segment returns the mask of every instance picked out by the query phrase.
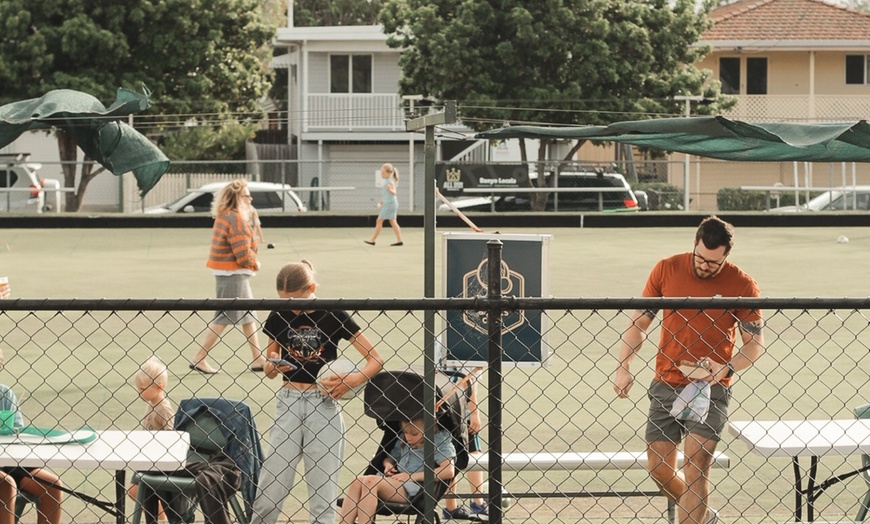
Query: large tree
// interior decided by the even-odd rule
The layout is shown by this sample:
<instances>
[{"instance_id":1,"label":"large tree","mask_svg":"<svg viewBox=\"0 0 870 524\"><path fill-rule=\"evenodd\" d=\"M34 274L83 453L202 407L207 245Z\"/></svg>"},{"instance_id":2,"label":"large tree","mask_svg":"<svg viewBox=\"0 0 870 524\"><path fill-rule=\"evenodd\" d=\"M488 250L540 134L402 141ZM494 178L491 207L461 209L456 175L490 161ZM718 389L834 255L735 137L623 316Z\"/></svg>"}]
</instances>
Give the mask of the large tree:
<instances>
[{"instance_id":1,"label":"large tree","mask_svg":"<svg viewBox=\"0 0 870 524\"><path fill-rule=\"evenodd\" d=\"M444 0L388 0L379 17L389 36L389 45L402 49L400 91L404 94L424 94L438 100L458 99L463 122L478 131L501 126L504 122L570 125L607 124L616 121L683 113L685 103L675 100L676 95L705 95L711 103L702 110L714 112L721 97L718 83L705 84L709 75L693 66L707 50L692 46L709 24L707 15L713 4L709 0L698 10L693 0ZM541 141L537 160L542 163L547 159L548 141ZM555 183L554 177L537 177L538 184ZM575 143L564 159L571 158L582 143ZM536 208L545 203L547 195L538 193Z\"/></svg>"},{"instance_id":2,"label":"large tree","mask_svg":"<svg viewBox=\"0 0 870 524\"><path fill-rule=\"evenodd\" d=\"M294 25L299 27L316 26L374 25L378 23L377 17L384 0L294 0Z\"/></svg>"},{"instance_id":3,"label":"large tree","mask_svg":"<svg viewBox=\"0 0 870 524\"><path fill-rule=\"evenodd\" d=\"M259 112L257 104L268 88L268 73L263 66L264 51L275 30L264 22L260 0L50 0L2 0L0 8L0 104L41 96L49 90L63 88L86 92L105 102L111 102L118 87L141 89L145 86L152 92L152 114L161 114L137 128L147 133L187 120L217 119L222 116ZM77 148L68 135L58 132L59 154L63 164L65 187L75 186L78 178L78 194L67 194L67 210L78 210L89 181L98 173L91 162L83 162L80 175L76 177Z\"/></svg>"}]
</instances>

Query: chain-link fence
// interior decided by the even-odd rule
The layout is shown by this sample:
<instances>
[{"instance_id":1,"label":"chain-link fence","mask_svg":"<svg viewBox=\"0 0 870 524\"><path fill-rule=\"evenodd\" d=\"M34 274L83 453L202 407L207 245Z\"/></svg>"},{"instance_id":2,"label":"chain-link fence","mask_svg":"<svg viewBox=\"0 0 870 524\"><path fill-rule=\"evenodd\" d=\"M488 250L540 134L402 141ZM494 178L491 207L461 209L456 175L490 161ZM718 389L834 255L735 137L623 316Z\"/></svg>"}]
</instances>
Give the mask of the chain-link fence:
<instances>
[{"instance_id":1,"label":"chain-link fence","mask_svg":"<svg viewBox=\"0 0 870 524\"><path fill-rule=\"evenodd\" d=\"M544 366L493 366L479 374L478 395L484 451L496 447L506 459L493 474L501 477L502 492L492 492L492 500L503 504L505 521L558 523L582 520L600 522L665 521L668 506L643 466L648 402L644 392L652 380L659 329L655 323L634 366L636 385L629 400L617 400L612 383L621 336L635 310L677 308L714 316L736 308L762 308L765 316L766 354L750 369L738 375L729 411L730 422L828 420L853 421L856 409L869 401L868 299L580 299L496 298L488 299L314 300L293 307L349 311L384 358L384 370L417 369L426 380L435 364L435 341L448 331L447 311L487 312L495 320L502 311L541 310L547 330L539 334L550 354ZM0 306L0 344L5 354L3 382L13 389L27 424L43 428L113 430L136 430L147 408L131 380L139 366L154 354L169 368L168 396L173 406L188 398L222 398L242 401L250 408L267 457L281 379L267 380L261 372L252 372L248 343L240 329L228 330L208 357L221 371L209 376L189 369L216 309L248 309L260 312L258 331L267 311L288 308L284 300L15 300L4 300ZM795 465L790 453L804 456L797 471L805 491L811 476L826 489L813 495L815 508L801 507L802 516L827 520L854 519L870 486L860 474L826 486L825 479L861 468L861 452L870 446L868 426L852 425L815 437L806 429L770 431L753 452L735 433L737 425L727 426L717 449L722 455L712 469L710 504L729 522L779 522L795 520ZM385 432L365 410L362 396L339 403L346 427L346 446L338 486L340 494L365 470ZM111 468L52 467L54 456L45 462L69 489L110 500L115 498L115 474ZM279 521L308 521L309 499L303 464L284 504ZM78 498L65 497L61 522L111 522L111 516ZM787 441L808 443L813 438L824 445L789 451ZM459 474L458 493L468 503L468 482ZM340 347L345 359L361 361L352 346ZM0 459L8 467L9 447L0 445ZM36 511L28 508L21 519L35 521ZM765 454L770 445L784 449ZM527 454L525 462L507 462ZM487 346L498 348L498 335ZM855 441L838 448L842 439Z\"/></svg>"}]
</instances>

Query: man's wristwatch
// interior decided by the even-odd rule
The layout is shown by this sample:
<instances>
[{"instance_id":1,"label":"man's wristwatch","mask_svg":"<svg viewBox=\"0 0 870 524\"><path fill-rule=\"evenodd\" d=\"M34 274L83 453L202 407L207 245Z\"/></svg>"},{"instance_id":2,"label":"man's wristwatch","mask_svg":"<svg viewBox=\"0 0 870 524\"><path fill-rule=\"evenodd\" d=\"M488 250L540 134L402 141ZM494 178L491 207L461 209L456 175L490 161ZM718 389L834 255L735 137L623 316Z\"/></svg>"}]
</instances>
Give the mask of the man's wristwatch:
<instances>
[{"instance_id":1,"label":"man's wristwatch","mask_svg":"<svg viewBox=\"0 0 870 524\"><path fill-rule=\"evenodd\" d=\"M731 362L727 362L726 365L728 369L727 374L726 372L725 378L730 378L734 375L736 370Z\"/></svg>"}]
</instances>

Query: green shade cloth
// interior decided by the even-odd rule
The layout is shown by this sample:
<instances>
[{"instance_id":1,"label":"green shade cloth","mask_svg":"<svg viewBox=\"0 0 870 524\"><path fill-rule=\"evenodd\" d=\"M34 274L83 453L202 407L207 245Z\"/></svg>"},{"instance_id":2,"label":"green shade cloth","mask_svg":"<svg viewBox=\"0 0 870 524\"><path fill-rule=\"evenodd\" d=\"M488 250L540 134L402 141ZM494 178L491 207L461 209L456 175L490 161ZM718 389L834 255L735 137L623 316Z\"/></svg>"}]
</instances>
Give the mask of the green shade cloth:
<instances>
[{"instance_id":1,"label":"green shade cloth","mask_svg":"<svg viewBox=\"0 0 870 524\"><path fill-rule=\"evenodd\" d=\"M12 103L0 106L0 148L10 144L26 131L56 127L69 134L88 157L98 162L115 175L132 172L136 180L141 197L145 195L159 180L169 167L169 160L160 149L132 127L119 119L143 110L149 106L148 94L118 88L115 101L108 109L92 95L78 91L62 89L50 91L41 97Z\"/></svg>"},{"instance_id":2,"label":"green shade cloth","mask_svg":"<svg viewBox=\"0 0 870 524\"><path fill-rule=\"evenodd\" d=\"M840 123L748 123L717 116L657 119L620 122L606 126L564 127L516 126L478 133L475 138L496 140L512 138L547 139L574 139L626 143L646 148L680 152L710 158L738 161L870 162L870 126L864 121Z\"/></svg>"}]
</instances>

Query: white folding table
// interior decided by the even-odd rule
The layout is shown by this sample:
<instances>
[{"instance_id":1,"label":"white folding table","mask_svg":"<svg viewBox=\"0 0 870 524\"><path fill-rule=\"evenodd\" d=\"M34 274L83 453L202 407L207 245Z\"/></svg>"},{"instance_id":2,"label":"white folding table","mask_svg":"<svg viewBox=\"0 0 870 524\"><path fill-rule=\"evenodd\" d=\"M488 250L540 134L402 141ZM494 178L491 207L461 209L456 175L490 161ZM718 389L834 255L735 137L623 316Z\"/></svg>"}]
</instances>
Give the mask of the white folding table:
<instances>
[{"instance_id":1,"label":"white folding table","mask_svg":"<svg viewBox=\"0 0 870 524\"><path fill-rule=\"evenodd\" d=\"M47 468L68 468L84 470L106 469L115 471L116 499L114 503L103 501L72 490L64 489L68 493L97 506L115 516L118 524L125 523L126 470L147 471L172 471L185 467L189 446L189 433L182 431L106 430L97 432L97 439L85 444L72 443L58 444L26 444L20 443L0 444L0 467Z\"/></svg>"},{"instance_id":2,"label":"white folding table","mask_svg":"<svg viewBox=\"0 0 870 524\"><path fill-rule=\"evenodd\" d=\"M860 468L830 478L818 484L816 479L819 457L826 455L836 455L845 456L859 454L870 454L870 420L845 419L843 420L811 420L789 421L784 420L754 421L733 421L728 424L730 433L745 443L751 451L766 457L792 457L795 478L795 520L800 523L802 516L802 507L806 501L808 522L814 521L814 501L829 486L861 473L869 468ZM811 456L809 475L806 489L802 489L802 478L799 460L803 456Z\"/></svg>"}]
</instances>

